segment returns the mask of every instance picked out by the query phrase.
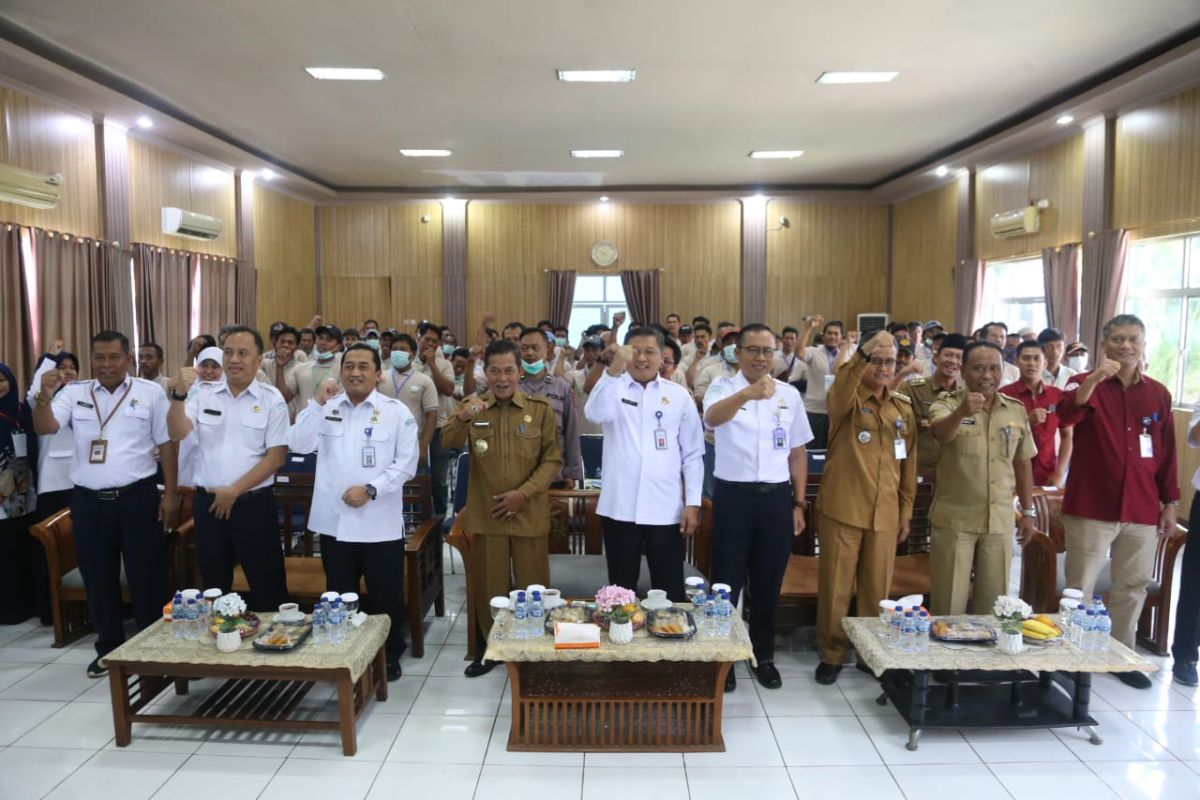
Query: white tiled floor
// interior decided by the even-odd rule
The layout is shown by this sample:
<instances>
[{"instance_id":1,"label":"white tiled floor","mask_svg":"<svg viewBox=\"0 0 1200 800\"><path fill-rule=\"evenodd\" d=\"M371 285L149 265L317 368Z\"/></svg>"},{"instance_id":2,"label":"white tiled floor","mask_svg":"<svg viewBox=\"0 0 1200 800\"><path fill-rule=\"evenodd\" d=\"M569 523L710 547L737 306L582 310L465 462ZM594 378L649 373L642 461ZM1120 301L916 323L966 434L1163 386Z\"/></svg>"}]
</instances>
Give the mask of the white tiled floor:
<instances>
[{"instance_id":1,"label":"white tiled floor","mask_svg":"<svg viewBox=\"0 0 1200 800\"><path fill-rule=\"evenodd\" d=\"M1078 731L925 731L915 754L904 749L908 731L891 705L879 706L877 684L854 669L845 670L834 688L818 686L812 677L816 656L803 650L776 654L785 687L775 692L759 688L741 664L737 692L725 697L725 754L509 753L505 746L511 719L506 671L499 669L476 681L462 677L466 637L461 614L466 595L461 573L447 576L447 616L427 623L425 658L404 661L404 679L389 686L389 702L373 705L359 725L359 753L344 759L337 735L135 726L131 747L115 747L106 681L89 681L83 671L93 654L91 638L64 649L51 648L49 630L30 623L0 628L0 800L49 797L87 800L161 798L165 800L324 797L349 800L431 796L441 800L504 800L533 794L578 800L619 795L621 800L744 797L766 800L845 796L889 800L905 798L1128 798L1132 800L1200 800L1200 692L1171 683L1169 659L1152 659L1163 668L1149 691L1136 691L1105 675L1094 680L1092 711L1105 742L1097 747ZM157 706L193 709L217 686L217 681L199 681L185 698L164 692ZM317 687L303 701L305 714L336 719L331 689Z\"/></svg>"}]
</instances>

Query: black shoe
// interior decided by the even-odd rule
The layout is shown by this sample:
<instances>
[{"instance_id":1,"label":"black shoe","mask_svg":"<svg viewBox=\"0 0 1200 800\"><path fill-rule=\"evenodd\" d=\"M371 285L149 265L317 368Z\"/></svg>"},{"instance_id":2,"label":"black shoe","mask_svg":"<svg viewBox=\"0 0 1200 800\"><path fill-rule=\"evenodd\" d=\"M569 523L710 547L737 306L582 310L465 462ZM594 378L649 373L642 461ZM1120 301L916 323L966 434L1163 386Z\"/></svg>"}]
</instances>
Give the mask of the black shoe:
<instances>
[{"instance_id":1,"label":"black shoe","mask_svg":"<svg viewBox=\"0 0 1200 800\"><path fill-rule=\"evenodd\" d=\"M727 674L724 685L724 692L727 693L733 692L736 688L736 665L732 665Z\"/></svg>"},{"instance_id":2,"label":"black shoe","mask_svg":"<svg viewBox=\"0 0 1200 800\"><path fill-rule=\"evenodd\" d=\"M1189 662L1176 660L1173 665L1173 678L1175 682L1188 687L1194 687L1198 685L1197 662L1193 661Z\"/></svg>"},{"instance_id":3,"label":"black shoe","mask_svg":"<svg viewBox=\"0 0 1200 800\"><path fill-rule=\"evenodd\" d=\"M87 666L86 671L87 677L94 679L98 679L107 676L108 672L108 668L100 664L100 657L97 657Z\"/></svg>"},{"instance_id":4,"label":"black shoe","mask_svg":"<svg viewBox=\"0 0 1200 800\"><path fill-rule=\"evenodd\" d=\"M758 663L757 667L752 667L755 677L764 688L775 689L782 687L782 681L779 673L772 660L766 660Z\"/></svg>"},{"instance_id":5,"label":"black shoe","mask_svg":"<svg viewBox=\"0 0 1200 800\"><path fill-rule=\"evenodd\" d=\"M1152 681L1143 672L1120 672L1115 674L1115 677L1123 683L1133 688L1140 689L1149 689L1152 685Z\"/></svg>"},{"instance_id":6,"label":"black shoe","mask_svg":"<svg viewBox=\"0 0 1200 800\"><path fill-rule=\"evenodd\" d=\"M815 673L816 682L822 685L833 685L836 681L842 669L842 665L836 665L820 662L817 667Z\"/></svg>"},{"instance_id":7,"label":"black shoe","mask_svg":"<svg viewBox=\"0 0 1200 800\"><path fill-rule=\"evenodd\" d=\"M398 660L393 662L388 662L386 666L386 680L389 682L393 682L400 679L402 676L402 668L400 663Z\"/></svg>"},{"instance_id":8,"label":"black shoe","mask_svg":"<svg viewBox=\"0 0 1200 800\"><path fill-rule=\"evenodd\" d=\"M502 662L491 660L477 660L468 665L463 672L465 676L471 678L479 677L488 673Z\"/></svg>"}]
</instances>

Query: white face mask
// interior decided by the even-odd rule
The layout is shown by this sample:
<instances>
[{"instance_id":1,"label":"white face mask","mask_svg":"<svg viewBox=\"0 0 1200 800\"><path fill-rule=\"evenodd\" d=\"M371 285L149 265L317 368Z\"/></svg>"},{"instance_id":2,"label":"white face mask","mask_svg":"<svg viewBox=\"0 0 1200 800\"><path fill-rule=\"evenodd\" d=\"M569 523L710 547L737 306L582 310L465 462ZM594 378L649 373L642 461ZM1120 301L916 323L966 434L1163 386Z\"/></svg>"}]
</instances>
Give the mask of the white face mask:
<instances>
[{"instance_id":1,"label":"white face mask","mask_svg":"<svg viewBox=\"0 0 1200 800\"><path fill-rule=\"evenodd\" d=\"M1082 356L1073 356L1067 359L1066 360L1067 366L1076 371L1079 372L1086 370L1087 362L1087 355Z\"/></svg>"}]
</instances>

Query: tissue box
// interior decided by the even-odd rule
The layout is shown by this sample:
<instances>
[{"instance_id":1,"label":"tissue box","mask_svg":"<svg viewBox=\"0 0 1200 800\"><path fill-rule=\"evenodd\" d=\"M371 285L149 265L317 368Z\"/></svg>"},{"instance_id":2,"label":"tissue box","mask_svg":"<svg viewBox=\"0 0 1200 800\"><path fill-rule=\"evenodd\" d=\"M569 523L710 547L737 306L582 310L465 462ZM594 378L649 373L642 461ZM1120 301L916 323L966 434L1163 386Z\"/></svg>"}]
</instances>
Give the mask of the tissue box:
<instances>
[{"instance_id":1,"label":"tissue box","mask_svg":"<svg viewBox=\"0 0 1200 800\"><path fill-rule=\"evenodd\" d=\"M600 629L598 625L591 623L571 623L561 622L554 625L555 649L589 649L600 648Z\"/></svg>"}]
</instances>

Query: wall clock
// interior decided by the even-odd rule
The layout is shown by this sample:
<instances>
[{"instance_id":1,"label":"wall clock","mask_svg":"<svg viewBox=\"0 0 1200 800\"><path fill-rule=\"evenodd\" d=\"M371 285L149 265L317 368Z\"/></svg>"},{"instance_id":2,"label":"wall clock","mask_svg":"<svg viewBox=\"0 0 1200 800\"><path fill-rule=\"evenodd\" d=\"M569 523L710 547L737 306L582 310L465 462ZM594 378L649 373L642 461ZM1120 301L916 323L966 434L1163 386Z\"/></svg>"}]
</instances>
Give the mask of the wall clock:
<instances>
[{"instance_id":1,"label":"wall clock","mask_svg":"<svg viewBox=\"0 0 1200 800\"><path fill-rule=\"evenodd\" d=\"M601 240L597 242L592 246L590 255L591 259L595 265L601 268L607 268L615 264L618 259L619 255L617 246L613 242Z\"/></svg>"}]
</instances>

